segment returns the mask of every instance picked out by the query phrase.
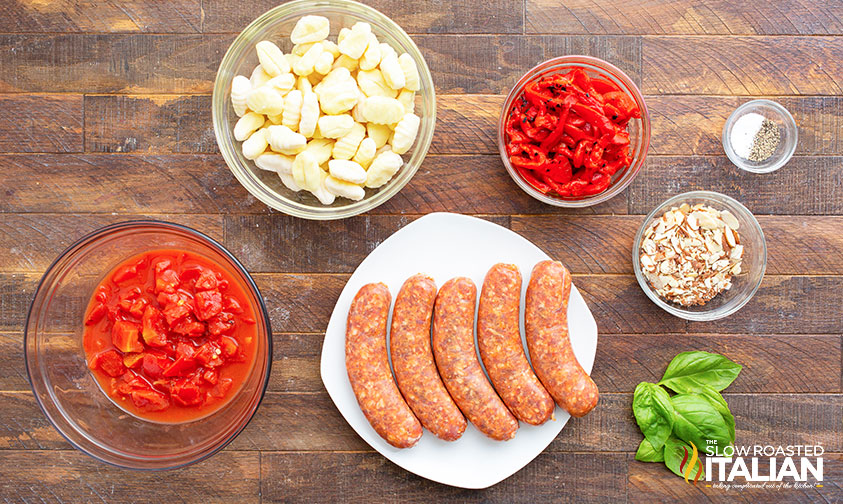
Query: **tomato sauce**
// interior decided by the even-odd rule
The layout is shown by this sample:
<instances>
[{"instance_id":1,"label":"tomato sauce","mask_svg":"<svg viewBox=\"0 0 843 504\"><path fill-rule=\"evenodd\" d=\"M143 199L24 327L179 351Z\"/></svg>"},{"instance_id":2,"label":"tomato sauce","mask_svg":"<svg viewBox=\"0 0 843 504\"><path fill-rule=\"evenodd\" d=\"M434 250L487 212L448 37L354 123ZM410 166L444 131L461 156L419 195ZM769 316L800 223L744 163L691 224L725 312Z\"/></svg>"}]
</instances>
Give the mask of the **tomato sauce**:
<instances>
[{"instance_id":1,"label":"tomato sauce","mask_svg":"<svg viewBox=\"0 0 843 504\"><path fill-rule=\"evenodd\" d=\"M105 277L96 289L86 311L83 345L89 367L102 389L119 407L138 417L162 423L181 423L204 417L225 405L239 390L251 371L256 356L257 330L255 310L238 281L226 270L203 256L185 251L168 249L151 251L130 258L120 264Z\"/></svg>"}]
</instances>

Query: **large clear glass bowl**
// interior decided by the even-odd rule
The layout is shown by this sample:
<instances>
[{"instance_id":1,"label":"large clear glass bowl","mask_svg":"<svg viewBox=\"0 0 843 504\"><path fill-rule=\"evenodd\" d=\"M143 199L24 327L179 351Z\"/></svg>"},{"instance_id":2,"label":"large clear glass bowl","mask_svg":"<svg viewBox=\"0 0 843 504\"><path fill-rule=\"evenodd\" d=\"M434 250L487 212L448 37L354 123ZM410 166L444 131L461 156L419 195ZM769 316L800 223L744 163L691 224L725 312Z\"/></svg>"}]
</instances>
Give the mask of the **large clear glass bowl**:
<instances>
[{"instance_id":1,"label":"large clear glass bowl","mask_svg":"<svg viewBox=\"0 0 843 504\"><path fill-rule=\"evenodd\" d=\"M523 75L509 93L502 108L498 126L498 142L501 159L508 173L518 186L535 199L554 206L578 208L592 206L608 200L624 191L640 171L646 158L650 140L650 117L642 95L639 89L625 73L613 65L601 59L582 55L568 55L554 58L539 64ZM614 83L632 99L640 109L641 119L631 119L628 124L628 131L630 135L630 154L633 159L631 165L624 171L615 174L608 189L596 195L581 197L561 197L543 194L524 179L512 166L506 151L505 124L509 112L513 104L523 93L525 86L531 82L547 75L566 73L575 68L583 68L590 77L601 77Z\"/></svg>"},{"instance_id":2,"label":"large clear glass bowl","mask_svg":"<svg viewBox=\"0 0 843 504\"><path fill-rule=\"evenodd\" d=\"M754 215L743 205L735 199L719 193L706 191L694 191L677 195L665 201L646 216L635 237L632 254L634 272L639 284L646 295L657 305L669 313L684 319L696 321L710 321L725 317L739 310L754 296L760 286L766 269L767 257L766 241L761 227ZM740 274L733 276L731 288L720 293L704 305L687 307L667 301L656 292L643 274L640 262L641 245L645 231L652 222L660 218L667 211L684 203L691 206L701 203L720 211L727 210L735 216L739 223L738 233L744 252Z\"/></svg>"},{"instance_id":3,"label":"large clear glass bowl","mask_svg":"<svg viewBox=\"0 0 843 504\"><path fill-rule=\"evenodd\" d=\"M72 445L88 455L110 464L133 469L170 469L199 461L219 451L238 435L251 419L263 397L270 373L272 350L270 322L261 294L244 267L216 241L188 227L157 221L134 221L107 226L83 238L63 252L47 270L36 291L25 325L24 347L27 372L37 402L52 424ZM84 314L92 294L105 275L125 259L147 251L167 248L185 250L204 256L217 264L239 283L255 310L258 340L255 361L241 389L231 391L231 399L213 414L194 421L176 424L155 423L138 418L117 407L101 389L88 368L83 348Z\"/></svg>"},{"instance_id":4,"label":"large clear glass bowl","mask_svg":"<svg viewBox=\"0 0 843 504\"><path fill-rule=\"evenodd\" d=\"M297 217L320 220L346 218L368 211L384 203L400 191L416 173L428 151L432 141L436 117L435 91L431 74L421 53L411 38L391 19L371 7L349 0L322 0L316 1L296 0L271 9L252 22L234 41L223 58L215 81L212 103L213 124L218 145L227 165L238 180L254 197L272 208ZM289 36L298 19L306 15L320 15L328 18L331 23L330 39L335 41L339 30L361 21L369 23L381 42L387 42L400 54L406 52L414 59L419 71L421 88L416 97L416 113L422 119L414 146L403 156L405 163L399 172L385 185L376 189L367 188L365 197L360 202L338 197L332 205L324 206L308 191L293 192L284 186L277 174L259 168L242 154L241 143L234 139L232 129L238 118L229 102L232 79L238 75L250 76L253 70L259 64L254 45L265 39L273 40L285 53L291 52L292 46Z\"/></svg>"}]
</instances>

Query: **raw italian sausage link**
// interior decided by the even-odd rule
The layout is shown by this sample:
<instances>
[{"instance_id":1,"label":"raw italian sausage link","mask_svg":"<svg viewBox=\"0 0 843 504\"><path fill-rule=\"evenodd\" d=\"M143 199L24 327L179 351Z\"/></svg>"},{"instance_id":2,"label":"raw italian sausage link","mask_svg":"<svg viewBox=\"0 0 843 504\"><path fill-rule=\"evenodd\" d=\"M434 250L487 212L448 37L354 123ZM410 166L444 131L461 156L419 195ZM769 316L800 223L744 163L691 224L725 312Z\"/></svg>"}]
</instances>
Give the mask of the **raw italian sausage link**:
<instances>
[{"instance_id":1,"label":"raw italian sausage link","mask_svg":"<svg viewBox=\"0 0 843 504\"><path fill-rule=\"evenodd\" d=\"M509 264L496 264L488 271L483 284L479 306L477 332L480 355L494 387L510 410L518 419L532 425L540 425L551 418L555 405L552 398L533 372L524 352L519 324L519 314L522 279L517 266Z\"/></svg>"},{"instance_id":2,"label":"raw italian sausage link","mask_svg":"<svg viewBox=\"0 0 843 504\"><path fill-rule=\"evenodd\" d=\"M466 420L444 386L437 370L432 352L430 331L432 314L437 291L435 282L429 277L422 275L414 275L404 283L396 298L393 313L390 337L390 350L394 370L399 389L410 407L424 427L443 440L453 441L461 437L467 426Z\"/></svg>"},{"instance_id":3,"label":"raw italian sausage link","mask_svg":"<svg viewBox=\"0 0 843 504\"><path fill-rule=\"evenodd\" d=\"M364 414L376 432L390 444L398 448L414 447L422 435L422 427L399 392L389 367L386 343L386 330L391 298L388 288L382 283L364 285L352 301L347 320L346 337L346 367L353 391Z\"/></svg>"},{"instance_id":4,"label":"raw italian sausage link","mask_svg":"<svg viewBox=\"0 0 843 504\"><path fill-rule=\"evenodd\" d=\"M525 315L527 344L535 371L538 377L557 403L574 417L582 417L595 407L599 398L597 386L583 369L576 357L571 346L568 329L567 311L571 289L571 275L561 263L554 261L541 261L533 269L526 293L526 306Z\"/></svg>"},{"instance_id":5,"label":"raw italian sausage link","mask_svg":"<svg viewBox=\"0 0 843 504\"><path fill-rule=\"evenodd\" d=\"M449 280L440 289L435 302L433 329L433 351L437 367L449 393L466 417L482 432L489 437L496 440L510 440L518 428L518 422L498 396L484 374L477 358L474 342L473 326L476 301L476 287L470 279L461 277Z\"/></svg>"}]
</instances>

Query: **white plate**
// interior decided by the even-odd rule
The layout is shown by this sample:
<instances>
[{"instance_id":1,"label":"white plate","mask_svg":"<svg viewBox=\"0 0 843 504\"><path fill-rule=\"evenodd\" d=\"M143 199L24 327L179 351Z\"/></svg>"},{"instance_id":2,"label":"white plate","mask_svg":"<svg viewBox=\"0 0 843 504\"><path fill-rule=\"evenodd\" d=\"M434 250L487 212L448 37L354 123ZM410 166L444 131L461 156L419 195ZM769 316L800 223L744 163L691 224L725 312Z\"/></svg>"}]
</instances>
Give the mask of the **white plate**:
<instances>
[{"instance_id":1,"label":"white plate","mask_svg":"<svg viewBox=\"0 0 843 504\"><path fill-rule=\"evenodd\" d=\"M452 486L475 489L489 487L512 475L531 461L549 445L568 421L569 414L557 406L554 420L537 427L521 423L514 439L503 443L489 439L470 424L462 437L454 442L444 442L426 430L417 445L409 449L397 449L385 442L373 429L361 411L352 390L345 367L345 335L347 314L353 297L364 284L383 281L395 297L404 281L413 274L424 273L433 277L439 286L454 276L467 276L476 283L479 292L488 268L499 262L514 263L520 268L523 278L521 317L522 339L523 335L524 294L533 265L550 257L522 236L498 225L481 219L451 213L433 213L419 219L396 232L379 246L359 265L340 295L326 331L321 358L321 375L326 389L339 410L354 430L377 451L399 466L422 477ZM596 323L580 293L573 286L568 311L570 335L575 354L586 371L590 373L595 355L597 339Z\"/></svg>"}]
</instances>

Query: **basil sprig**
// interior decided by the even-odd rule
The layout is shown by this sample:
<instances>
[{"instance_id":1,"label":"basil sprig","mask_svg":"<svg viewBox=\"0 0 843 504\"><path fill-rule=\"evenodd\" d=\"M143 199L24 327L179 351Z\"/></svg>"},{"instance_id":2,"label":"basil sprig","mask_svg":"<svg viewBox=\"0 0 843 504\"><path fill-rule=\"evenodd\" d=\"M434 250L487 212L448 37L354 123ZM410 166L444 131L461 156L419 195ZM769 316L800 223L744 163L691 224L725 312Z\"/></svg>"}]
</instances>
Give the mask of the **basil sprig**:
<instances>
[{"instance_id":1,"label":"basil sprig","mask_svg":"<svg viewBox=\"0 0 843 504\"><path fill-rule=\"evenodd\" d=\"M678 475L682 476L679 466L686 450L692 452L691 442L697 448L699 456L705 455L707 446L714 444L721 450L735 441L735 419L720 392L735 380L742 366L721 355L699 351L679 353L670 363L661 380L657 383L642 382L636 387L633 399L633 412L637 423L645 437L638 448L635 459L644 462L664 462L669 469ZM675 393L672 397L664 387ZM698 469L693 469L694 476Z\"/></svg>"}]
</instances>

